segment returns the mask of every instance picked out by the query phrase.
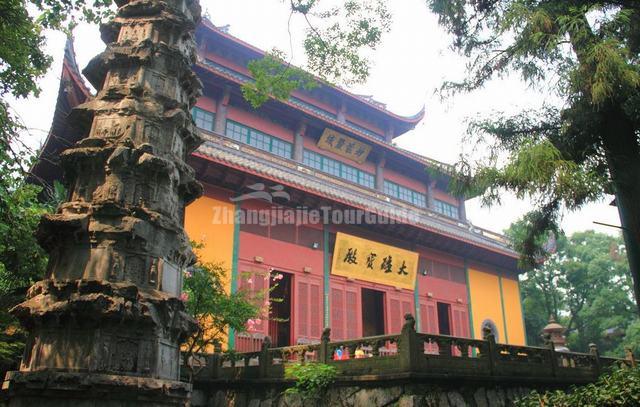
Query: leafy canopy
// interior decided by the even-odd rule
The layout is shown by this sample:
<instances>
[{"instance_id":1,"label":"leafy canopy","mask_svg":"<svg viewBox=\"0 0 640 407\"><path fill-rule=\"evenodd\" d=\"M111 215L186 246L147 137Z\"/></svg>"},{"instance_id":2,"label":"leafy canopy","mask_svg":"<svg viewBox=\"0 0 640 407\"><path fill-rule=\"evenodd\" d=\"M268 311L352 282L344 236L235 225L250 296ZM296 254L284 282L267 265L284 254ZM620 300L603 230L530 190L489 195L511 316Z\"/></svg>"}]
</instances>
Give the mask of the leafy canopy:
<instances>
[{"instance_id":1,"label":"leafy canopy","mask_svg":"<svg viewBox=\"0 0 640 407\"><path fill-rule=\"evenodd\" d=\"M242 92L245 99L250 102L253 107L257 108L267 102L270 97L282 100L287 99L292 91L296 89L303 89L310 90L316 87L317 83L311 74L299 68L293 66L285 62L285 56L283 52L275 49L272 52L268 53L261 59L253 60L248 63L248 69L254 79L254 82L247 82L241 86Z\"/></svg>"},{"instance_id":2,"label":"leafy canopy","mask_svg":"<svg viewBox=\"0 0 640 407\"><path fill-rule=\"evenodd\" d=\"M307 27L303 43L306 59L305 70L294 67L286 61L287 57L281 50L268 53L261 59L250 62L248 68L256 82L243 85L243 96L256 108L262 105L271 97L282 100L287 99L294 89L313 89L321 80L341 84L363 83L368 78L371 62L365 53L378 47L384 33L390 30L391 16L384 0L346 0L339 6L321 8L319 0L289 0L291 18L295 15L304 19ZM319 78L312 77L307 71L314 72Z\"/></svg>"},{"instance_id":3,"label":"leafy canopy","mask_svg":"<svg viewBox=\"0 0 640 407\"><path fill-rule=\"evenodd\" d=\"M8 311L23 300L28 287L44 277L48 257L35 238L35 232L40 219L43 214L54 210L56 206L64 197L64 190L60 184L55 184L56 200L42 203L38 198L41 188L24 182L20 174L7 165L0 165L0 176L3 181L0 185L0 375L11 368L16 368L26 340L26 334L16 319Z\"/></svg>"},{"instance_id":4,"label":"leafy canopy","mask_svg":"<svg viewBox=\"0 0 640 407\"><path fill-rule=\"evenodd\" d=\"M6 97L10 95L16 98L25 98L31 96L38 96L40 91L38 81L48 70L52 61L51 57L45 53L44 48L46 40L44 31L48 29L68 31L76 24L76 17L85 21L96 23L110 16L112 0L95 0L91 2L84 0L7 0L0 2L0 77L0 187L6 194L14 188L15 173L25 176L29 174L31 159L35 154L24 141L26 128L13 113Z\"/></svg>"},{"instance_id":5,"label":"leafy canopy","mask_svg":"<svg viewBox=\"0 0 640 407\"><path fill-rule=\"evenodd\" d=\"M513 191L518 198L530 198L536 206L528 216L529 226L520 243L525 266L535 266L540 247L536 243L550 230L557 230L559 215L563 209L575 210L610 193L633 189L622 183L624 167L617 180L612 177L612 165L622 158L612 153L611 140L606 137L614 132L610 123L622 123L617 142L624 140L629 146L621 148L632 156L638 147L637 136L640 125L640 68L638 62L640 47L640 3L632 0L595 1L589 0L545 1L541 0L428 0L427 4L438 15L440 24L452 35L452 47L468 58L468 73L462 81L443 83L443 95L476 90L492 79L518 73L531 86L545 89L562 100L562 106L546 105L535 111L526 111L511 117L498 114L491 118L472 120L467 134L486 154L481 156L463 155L456 167L459 176L451 185L455 192L481 196L484 204L499 203L502 191Z\"/></svg>"},{"instance_id":6,"label":"leafy canopy","mask_svg":"<svg viewBox=\"0 0 640 407\"><path fill-rule=\"evenodd\" d=\"M241 290L235 293L227 293L224 286L226 271L219 263L205 263L199 262L185 273L182 298L185 302L187 312L195 318L199 325L198 331L186 341L186 348L188 353L195 354L207 351L211 351L213 347L219 347L224 342L230 328L240 332L244 331L247 320L256 317L260 310L251 300L246 292Z\"/></svg>"},{"instance_id":7,"label":"leafy canopy","mask_svg":"<svg viewBox=\"0 0 640 407\"><path fill-rule=\"evenodd\" d=\"M601 353L609 353L619 357L624 354L624 349L633 337L633 327L638 321L633 295L631 276L622 239L593 231L576 232L568 237L561 234L557 240L556 247L540 267L524 274L521 282L526 330L528 335L527 342L531 345L542 345L541 332L551 316L566 328L569 348L575 351L587 351L589 343L595 343ZM526 219L511 226L507 234L518 241L518 234L526 233Z\"/></svg>"}]
</instances>

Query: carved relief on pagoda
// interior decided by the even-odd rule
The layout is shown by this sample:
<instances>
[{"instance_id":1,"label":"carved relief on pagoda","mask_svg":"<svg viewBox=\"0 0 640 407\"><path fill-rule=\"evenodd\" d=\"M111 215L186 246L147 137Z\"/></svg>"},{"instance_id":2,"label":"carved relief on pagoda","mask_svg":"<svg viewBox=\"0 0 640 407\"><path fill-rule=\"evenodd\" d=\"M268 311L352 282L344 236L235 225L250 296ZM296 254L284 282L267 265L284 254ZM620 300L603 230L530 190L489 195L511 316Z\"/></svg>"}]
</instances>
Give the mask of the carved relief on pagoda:
<instances>
[{"instance_id":1,"label":"carved relief on pagoda","mask_svg":"<svg viewBox=\"0 0 640 407\"><path fill-rule=\"evenodd\" d=\"M135 22L133 24L127 25L122 25L117 41L120 42L124 42L137 43L150 38L153 30L153 24L150 22L139 23Z\"/></svg>"},{"instance_id":2,"label":"carved relief on pagoda","mask_svg":"<svg viewBox=\"0 0 640 407\"><path fill-rule=\"evenodd\" d=\"M164 123L148 120L140 120L133 136L133 141L137 149L149 151L156 155L162 156L166 158L184 160L186 156L185 145L184 141L180 134L175 130L177 126L170 122L165 121Z\"/></svg>"},{"instance_id":3,"label":"carved relief on pagoda","mask_svg":"<svg viewBox=\"0 0 640 407\"><path fill-rule=\"evenodd\" d=\"M46 368L67 368L116 374L124 374L145 375L151 373L154 363L158 367L157 376L161 378L168 378L175 377L179 359L179 348L166 339L159 339L155 340L142 337L142 332L125 326L109 328L92 333L81 329L70 329L63 333L50 329L44 330L41 337L34 341L27 344L27 350L21 363L23 369L36 370ZM61 349L66 351L63 356Z\"/></svg>"},{"instance_id":4,"label":"carved relief on pagoda","mask_svg":"<svg viewBox=\"0 0 640 407\"><path fill-rule=\"evenodd\" d=\"M72 201L90 202L93 198L93 194L97 187L103 184L104 180L104 175L101 166L102 163L95 157L88 157L90 158L94 158L94 161L88 160L78 163L79 171L85 175L90 174L95 176L88 177L86 176L78 176L78 174L74 174L70 188L70 196Z\"/></svg>"},{"instance_id":5,"label":"carved relief on pagoda","mask_svg":"<svg viewBox=\"0 0 640 407\"><path fill-rule=\"evenodd\" d=\"M172 146L171 151L174 156L179 158L184 161L185 153L184 146L184 142L182 138L178 133L174 133Z\"/></svg>"},{"instance_id":6,"label":"carved relief on pagoda","mask_svg":"<svg viewBox=\"0 0 640 407\"><path fill-rule=\"evenodd\" d=\"M190 33L184 33L182 36L178 37L175 43L175 46L179 51L182 54L190 61L195 61L197 52L196 53L195 41L195 37Z\"/></svg>"},{"instance_id":7,"label":"carved relief on pagoda","mask_svg":"<svg viewBox=\"0 0 640 407\"><path fill-rule=\"evenodd\" d=\"M92 127L90 133L91 136L95 138L112 139L120 139L125 136L129 136L132 129L135 118L119 115L99 115L94 118Z\"/></svg>"},{"instance_id":8,"label":"carved relief on pagoda","mask_svg":"<svg viewBox=\"0 0 640 407\"><path fill-rule=\"evenodd\" d=\"M134 86L139 80L141 70L137 67L133 66L126 67L120 67L110 70L106 77L104 89L108 90L108 89L112 88L127 87Z\"/></svg>"},{"instance_id":9,"label":"carved relief on pagoda","mask_svg":"<svg viewBox=\"0 0 640 407\"><path fill-rule=\"evenodd\" d=\"M167 341L161 341L158 348L158 369L159 374L168 377L175 377L178 373L180 356L179 347L172 343Z\"/></svg>"},{"instance_id":10,"label":"carved relief on pagoda","mask_svg":"<svg viewBox=\"0 0 640 407\"><path fill-rule=\"evenodd\" d=\"M152 70L145 70L145 86L147 87L157 94L162 96L171 97L174 90L173 84L171 80L165 75L156 72Z\"/></svg>"}]
</instances>

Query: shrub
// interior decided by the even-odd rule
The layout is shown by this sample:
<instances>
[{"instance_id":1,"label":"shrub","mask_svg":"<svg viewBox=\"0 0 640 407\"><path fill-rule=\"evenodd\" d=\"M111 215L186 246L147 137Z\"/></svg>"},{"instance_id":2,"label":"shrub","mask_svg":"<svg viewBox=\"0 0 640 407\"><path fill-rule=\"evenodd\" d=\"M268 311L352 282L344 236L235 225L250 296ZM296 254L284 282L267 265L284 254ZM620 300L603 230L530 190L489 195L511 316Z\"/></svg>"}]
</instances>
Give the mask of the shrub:
<instances>
[{"instance_id":1,"label":"shrub","mask_svg":"<svg viewBox=\"0 0 640 407\"><path fill-rule=\"evenodd\" d=\"M640 406L640 368L623 368L601 376L597 382L585 386L573 387L567 392L557 390L543 393L541 394L535 391L514 404L518 407L591 407L636 406Z\"/></svg>"},{"instance_id":2,"label":"shrub","mask_svg":"<svg viewBox=\"0 0 640 407\"><path fill-rule=\"evenodd\" d=\"M285 372L285 377L296 381L294 386L286 390L285 394L298 394L304 399L318 399L323 395L329 385L334 381L337 374L336 368L322 363L308 363L304 364L296 364L286 367Z\"/></svg>"}]
</instances>

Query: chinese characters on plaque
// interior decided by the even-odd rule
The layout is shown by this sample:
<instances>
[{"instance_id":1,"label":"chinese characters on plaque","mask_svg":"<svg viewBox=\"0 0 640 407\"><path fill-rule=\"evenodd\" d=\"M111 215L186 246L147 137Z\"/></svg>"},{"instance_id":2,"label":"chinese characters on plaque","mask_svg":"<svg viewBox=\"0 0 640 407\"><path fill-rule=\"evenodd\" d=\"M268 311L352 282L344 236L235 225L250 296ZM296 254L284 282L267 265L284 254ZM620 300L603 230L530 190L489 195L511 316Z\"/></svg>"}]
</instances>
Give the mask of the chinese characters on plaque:
<instances>
[{"instance_id":1,"label":"chinese characters on plaque","mask_svg":"<svg viewBox=\"0 0 640 407\"><path fill-rule=\"evenodd\" d=\"M329 151L359 163L363 163L365 161L371 150L371 146L370 146L348 136L339 133L326 127L317 144L319 148Z\"/></svg>"},{"instance_id":2,"label":"chinese characters on plaque","mask_svg":"<svg viewBox=\"0 0 640 407\"><path fill-rule=\"evenodd\" d=\"M338 232L336 236L336 240L333 255L332 274L367 281L413 290L415 283L418 258L418 253L413 252L387 245Z\"/></svg>"}]
</instances>

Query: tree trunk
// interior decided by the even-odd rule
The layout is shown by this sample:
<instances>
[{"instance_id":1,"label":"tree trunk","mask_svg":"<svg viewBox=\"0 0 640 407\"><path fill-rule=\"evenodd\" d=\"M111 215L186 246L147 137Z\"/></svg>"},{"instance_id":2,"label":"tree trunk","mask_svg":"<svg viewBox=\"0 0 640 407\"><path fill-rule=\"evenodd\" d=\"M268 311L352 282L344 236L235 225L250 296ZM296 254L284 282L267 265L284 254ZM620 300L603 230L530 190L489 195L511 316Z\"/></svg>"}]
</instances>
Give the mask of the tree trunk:
<instances>
[{"instance_id":1,"label":"tree trunk","mask_svg":"<svg viewBox=\"0 0 640 407\"><path fill-rule=\"evenodd\" d=\"M606 127L607 131L602 136L607 160L613 184L627 255L630 271L632 276L635 299L640 314L640 148L635 130L632 123L622 111L617 109L607 114Z\"/></svg>"}]
</instances>

